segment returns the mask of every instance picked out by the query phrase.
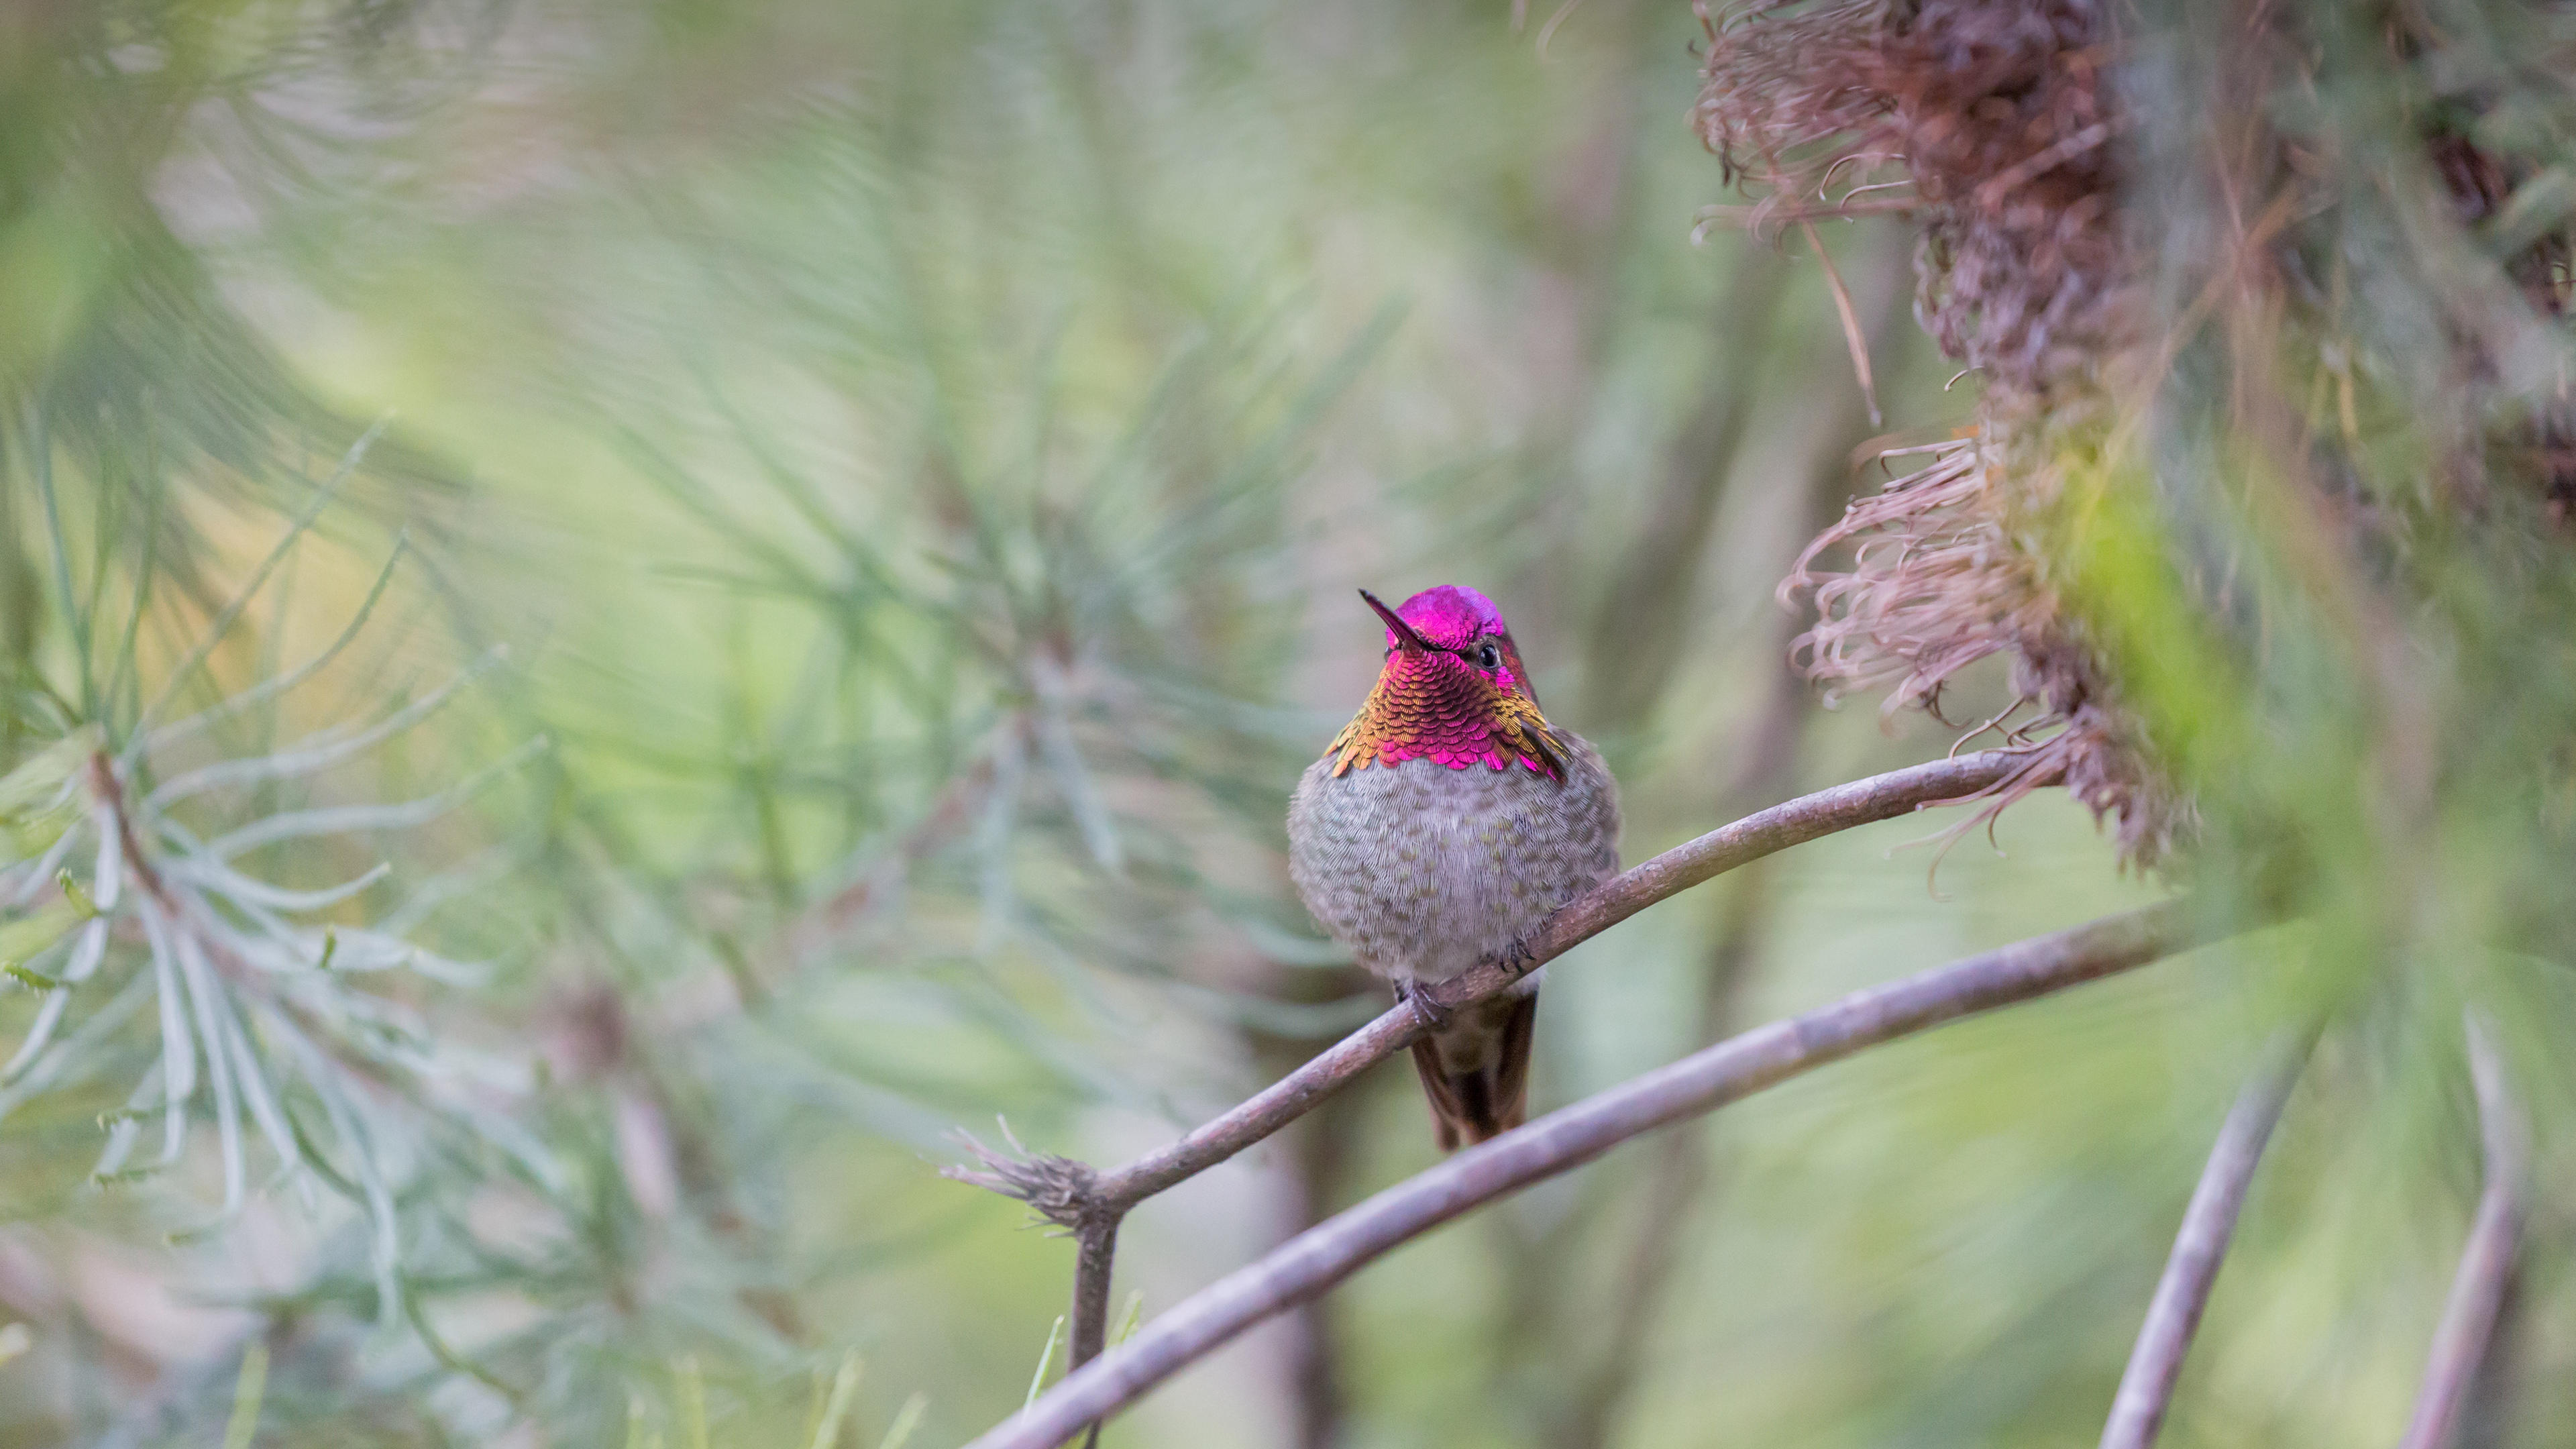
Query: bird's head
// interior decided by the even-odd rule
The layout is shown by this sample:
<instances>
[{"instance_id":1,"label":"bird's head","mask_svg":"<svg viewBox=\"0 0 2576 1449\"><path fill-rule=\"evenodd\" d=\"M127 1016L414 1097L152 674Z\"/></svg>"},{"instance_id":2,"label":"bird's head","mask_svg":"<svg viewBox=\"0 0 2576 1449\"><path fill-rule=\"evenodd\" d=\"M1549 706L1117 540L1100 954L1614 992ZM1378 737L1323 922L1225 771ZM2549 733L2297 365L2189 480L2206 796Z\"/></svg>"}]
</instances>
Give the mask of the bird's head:
<instances>
[{"instance_id":1,"label":"bird's head","mask_svg":"<svg viewBox=\"0 0 2576 1449\"><path fill-rule=\"evenodd\" d=\"M1456 770L1480 765L1499 770L1517 764L1561 779L1558 751L1510 632L1490 599L1472 588L1446 585L1419 592L1392 609L1365 589L1360 594L1385 624L1386 651L1379 678L1365 706L1332 745L1337 774L1373 763L1396 764L1419 756Z\"/></svg>"},{"instance_id":2,"label":"bird's head","mask_svg":"<svg viewBox=\"0 0 2576 1449\"><path fill-rule=\"evenodd\" d=\"M1510 632L1490 599L1470 587L1443 585L1415 594L1393 610L1364 588L1359 594L1386 624L1386 652L1380 683L1394 677L1480 679L1499 695L1526 698L1535 706L1535 697Z\"/></svg>"}]
</instances>

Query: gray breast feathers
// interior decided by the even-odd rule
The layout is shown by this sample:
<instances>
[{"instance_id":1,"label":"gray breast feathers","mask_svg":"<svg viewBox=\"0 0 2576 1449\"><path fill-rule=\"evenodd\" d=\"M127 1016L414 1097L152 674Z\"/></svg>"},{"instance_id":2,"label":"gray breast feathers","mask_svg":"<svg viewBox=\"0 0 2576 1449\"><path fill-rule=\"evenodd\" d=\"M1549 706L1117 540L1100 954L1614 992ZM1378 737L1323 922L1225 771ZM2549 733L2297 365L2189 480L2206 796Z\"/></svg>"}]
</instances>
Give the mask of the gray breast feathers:
<instances>
[{"instance_id":1,"label":"gray breast feathers","mask_svg":"<svg viewBox=\"0 0 2576 1449\"><path fill-rule=\"evenodd\" d=\"M1369 970L1391 979L1443 980L1496 953L1564 902L1616 872L1619 810L1615 783L1588 742L1558 731L1571 747L1562 784L1517 765L1500 772L1480 765L1457 771L1424 759L1355 768L1336 778L1329 757L1307 769L1293 798L1288 819L1291 875L1311 913Z\"/></svg>"}]
</instances>

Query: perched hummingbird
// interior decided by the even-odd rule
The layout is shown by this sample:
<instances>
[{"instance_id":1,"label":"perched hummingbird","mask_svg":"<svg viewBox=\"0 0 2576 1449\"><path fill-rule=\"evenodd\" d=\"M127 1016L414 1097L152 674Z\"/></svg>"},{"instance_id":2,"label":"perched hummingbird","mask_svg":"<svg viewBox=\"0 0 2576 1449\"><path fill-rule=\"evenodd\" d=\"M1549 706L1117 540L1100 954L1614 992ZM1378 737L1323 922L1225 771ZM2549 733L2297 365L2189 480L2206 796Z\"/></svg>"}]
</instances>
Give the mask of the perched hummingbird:
<instances>
[{"instance_id":1,"label":"perched hummingbird","mask_svg":"<svg viewBox=\"0 0 2576 1449\"><path fill-rule=\"evenodd\" d=\"M1291 875L1308 909L1366 969L1392 982L1398 999L1422 1004L1414 988L1448 979L1507 948L1554 909L1616 872L1620 815L1616 783L1590 744L1544 719L1511 635L1492 602L1474 589L1444 585L1415 595L1393 610L1361 590L1386 627L1386 651L1379 679L1363 707L1299 781L1288 815ZM1536 1001L1542 970L1499 997L1436 1020L1411 1048L1443 1150L1486 1140L1523 1122Z\"/></svg>"}]
</instances>

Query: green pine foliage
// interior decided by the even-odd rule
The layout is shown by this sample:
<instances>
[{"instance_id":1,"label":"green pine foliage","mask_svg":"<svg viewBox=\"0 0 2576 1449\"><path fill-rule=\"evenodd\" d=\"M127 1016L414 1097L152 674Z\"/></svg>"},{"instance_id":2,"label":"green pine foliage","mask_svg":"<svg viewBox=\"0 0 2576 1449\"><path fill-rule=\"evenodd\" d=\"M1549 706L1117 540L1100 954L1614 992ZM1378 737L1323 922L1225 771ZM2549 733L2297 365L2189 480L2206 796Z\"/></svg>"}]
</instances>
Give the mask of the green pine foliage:
<instances>
[{"instance_id":1,"label":"green pine foliage","mask_svg":"<svg viewBox=\"0 0 2576 1449\"><path fill-rule=\"evenodd\" d=\"M2163 1443L2392 1441L2404 1420L2481 1178L2460 1014L2491 1016L2535 1143L2527 1246L2474 1443L2557 1444L2576 1421L2567 1128L2576 1118L2576 546L2567 415L2568 21L2552 6L1996 5L1987 17L2129 110L2090 185L2100 248L2011 273L2022 222L1971 204L1988 164L2092 123L1975 107L2045 94L1915 42L1935 3L1771 6L1709 32L1680 0L1496 3L393 0L121 0L0 20L0 1154L0 1444L796 1446L963 1443L1061 1375L1068 1252L1010 1203L939 1178L965 1130L1109 1163L1221 1110L1383 1006L1297 906L1282 861L1286 790L1367 688L1378 632L1352 592L1474 583L1509 614L1551 714L1603 743L1626 791L1630 863L1763 803L1947 750L1959 734L1917 713L1827 712L1783 661L1815 613L1773 595L1854 493L1914 517L1868 457L1977 436L2012 506L1925 525L1976 573L1889 605L1928 652L1828 680L1860 690L1913 677L1970 726L2043 687L2092 693L2033 729L2108 785L2032 792L1961 839L1950 815L1836 836L1653 911L1552 969L1534 1105L1541 1111L1843 990L2180 891L2291 922L2082 992L1878 1051L1624 1152L1410 1248L1112 1425L1108 1443L2042 1445L2093 1436L2219 1117L2280 1028L2328 1022L2260 1175ZM1298 1227L1430 1163L1420 1104L1394 1069L1127 1222L1112 1340ZM1978 118L1946 179L1856 144L1892 123L1852 76ZM2022 306L2072 339L2018 372L1966 341ZM1786 223L1764 179L1823 185L1858 218ZM2091 811L2153 795L2155 852ZM2286 195L2255 270L2219 244Z\"/></svg>"}]
</instances>

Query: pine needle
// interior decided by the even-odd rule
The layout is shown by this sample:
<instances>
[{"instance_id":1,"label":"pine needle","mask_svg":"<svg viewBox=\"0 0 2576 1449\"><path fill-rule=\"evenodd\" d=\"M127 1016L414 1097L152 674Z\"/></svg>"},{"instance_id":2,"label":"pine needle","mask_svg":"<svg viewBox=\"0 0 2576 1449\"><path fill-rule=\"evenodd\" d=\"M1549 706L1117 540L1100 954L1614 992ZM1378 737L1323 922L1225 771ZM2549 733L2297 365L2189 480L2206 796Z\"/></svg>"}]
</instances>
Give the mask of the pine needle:
<instances>
[{"instance_id":1,"label":"pine needle","mask_svg":"<svg viewBox=\"0 0 2576 1449\"><path fill-rule=\"evenodd\" d=\"M388 412L356 441L330 476L237 592L215 616L196 645L169 674L149 704L141 712L133 729L136 736L147 735L162 713L203 664L297 541L310 530L320 515L352 475L370 447L389 426L393 416Z\"/></svg>"},{"instance_id":2,"label":"pine needle","mask_svg":"<svg viewBox=\"0 0 2576 1449\"><path fill-rule=\"evenodd\" d=\"M846 1416L859 1381L862 1363L856 1351L852 1350L846 1356L833 1381L829 1396L815 1425L808 1449L829 1449L838 1440L840 1428Z\"/></svg>"},{"instance_id":3,"label":"pine needle","mask_svg":"<svg viewBox=\"0 0 2576 1449\"><path fill-rule=\"evenodd\" d=\"M1064 1337L1066 1322L1065 1316L1059 1314L1053 1324L1023 1405L1023 1413L1032 1406L1045 1385Z\"/></svg>"},{"instance_id":4,"label":"pine needle","mask_svg":"<svg viewBox=\"0 0 2576 1449\"><path fill-rule=\"evenodd\" d=\"M709 1429L706 1414L703 1377L698 1362L693 1355L678 1359L674 1366L676 1411L687 1432L689 1449L710 1449Z\"/></svg>"},{"instance_id":5,"label":"pine needle","mask_svg":"<svg viewBox=\"0 0 2576 1449\"><path fill-rule=\"evenodd\" d=\"M923 1392L917 1391L906 1399L877 1449L902 1449L917 1429L926 1411L928 1396Z\"/></svg>"},{"instance_id":6,"label":"pine needle","mask_svg":"<svg viewBox=\"0 0 2576 1449\"><path fill-rule=\"evenodd\" d=\"M237 1383L235 1401L223 1441L224 1449L249 1449L258 1426L268 1364L268 1355L264 1344L254 1341L245 1349Z\"/></svg>"}]
</instances>

